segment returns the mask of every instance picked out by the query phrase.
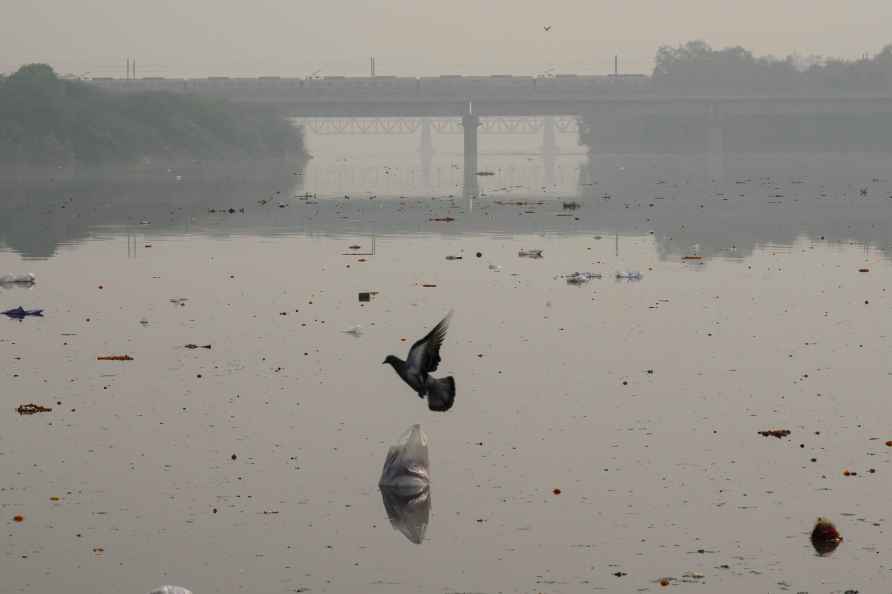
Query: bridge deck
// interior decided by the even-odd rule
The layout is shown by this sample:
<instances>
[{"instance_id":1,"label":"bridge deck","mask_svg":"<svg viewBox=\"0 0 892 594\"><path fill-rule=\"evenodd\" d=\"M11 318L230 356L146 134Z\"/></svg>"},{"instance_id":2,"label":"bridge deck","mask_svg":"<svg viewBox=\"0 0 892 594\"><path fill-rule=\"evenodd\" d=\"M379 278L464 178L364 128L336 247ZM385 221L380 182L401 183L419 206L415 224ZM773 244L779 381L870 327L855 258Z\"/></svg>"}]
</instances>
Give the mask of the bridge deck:
<instances>
[{"instance_id":1,"label":"bridge deck","mask_svg":"<svg viewBox=\"0 0 892 594\"><path fill-rule=\"evenodd\" d=\"M892 96L668 96L655 94L648 77L564 77L548 78L510 77L356 78L296 79L265 77L258 79L93 79L90 83L115 92L162 91L198 94L237 102L271 105L286 111L292 116L313 117L459 117L468 112L469 106L478 116L531 116L596 114L600 112L636 114L667 113L718 116L732 114L800 114L838 112L857 113L892 112Z\"/></svg>"}]
</instances>

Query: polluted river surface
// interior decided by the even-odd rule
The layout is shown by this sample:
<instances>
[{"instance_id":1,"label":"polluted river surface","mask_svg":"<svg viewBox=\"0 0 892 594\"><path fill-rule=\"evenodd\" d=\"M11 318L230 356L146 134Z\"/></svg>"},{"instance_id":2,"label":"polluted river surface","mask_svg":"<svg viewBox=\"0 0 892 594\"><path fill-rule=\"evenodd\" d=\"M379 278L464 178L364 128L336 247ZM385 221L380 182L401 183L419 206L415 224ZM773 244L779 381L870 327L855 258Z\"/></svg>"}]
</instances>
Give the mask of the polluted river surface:
<instances>
[{"instance_id":1,"label":"polluted river surface","mask_svg":"<svg viewBox=\"0 0 892 594\"><path fill-rule=\"evenodd\" d=\"M892 189L888 156L753 155L715 164L702 157L561 155L550 173L535 157L498 153L481 155L480 198L462 197L460 153L443 151L423 177L411 154L382 154L368 138L338 154L320 138L308 166L190 167L4 182L0 240L0 273L35 273L36 283L0 284L0 308L44 309L42 317L0 318L3 395L0 419L0 570L3 592L145 592L168 582L200 593L277 592L809 592L879 591L890 582L888 506L892 428L889 424ZM383 361L389 353L401 357L450 310L454 312L435 376L455 376L457 396L449 412L432 412ZM377 485L389 446L417 422L429 438L430 488L411 500L383 495ZM844 539L835 551L819 555L808 538L818 516L831 519Z\"/></svg>"}]
</instances>

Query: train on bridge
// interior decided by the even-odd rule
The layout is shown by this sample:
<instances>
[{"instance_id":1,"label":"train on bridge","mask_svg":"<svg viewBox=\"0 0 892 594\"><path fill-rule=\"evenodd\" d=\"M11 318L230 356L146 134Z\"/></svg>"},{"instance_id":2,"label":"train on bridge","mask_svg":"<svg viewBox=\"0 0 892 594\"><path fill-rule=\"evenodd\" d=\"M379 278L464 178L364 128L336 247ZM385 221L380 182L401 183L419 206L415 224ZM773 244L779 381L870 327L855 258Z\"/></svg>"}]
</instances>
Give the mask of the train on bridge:
<instances>
[{"instance_id":1,"label":"train on bridge","mask_svg":"<svg viewBox=\"0 0 892 594\"><path fill-rule=\"evenodd\" d=\"M185 79L154 77L134 79L122 79L95 77L88 81L112 91L162 91L236 95L259 91L296 93L307 99L328 97L334 95L343 98L354 96L365 98L405 98L410 97L448 99L460 99L468 97L501 97L519 94L545 97L570 94L577 95L604 95L646 92L651 89L651 80L649 76L633 74L589 75L560 74L551 76L525 76L503 75L481 76L445 75L430 77L401 77L391 76L357 77L334 76L303 78L264 76L254 78L214 77Z\"/></svg>"}]
</instances>

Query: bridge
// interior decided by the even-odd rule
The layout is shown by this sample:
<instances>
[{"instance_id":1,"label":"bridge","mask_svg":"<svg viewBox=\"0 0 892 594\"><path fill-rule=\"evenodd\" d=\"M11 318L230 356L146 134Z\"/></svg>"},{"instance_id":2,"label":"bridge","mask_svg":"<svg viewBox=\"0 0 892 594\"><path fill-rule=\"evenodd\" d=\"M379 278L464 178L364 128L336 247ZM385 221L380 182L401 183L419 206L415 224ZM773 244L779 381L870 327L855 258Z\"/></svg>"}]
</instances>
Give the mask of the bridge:
<instances>
[{"instance_id":1,"label":"bridge","mask_svg":"<svg viewBox=\"0 0 892 594\"><path fill-rule=\"evenodd\" d=\"M401 122L391 128L406 132L415 125L421 128L423 152L435 123L447 118L453 122L442 129L460 130L464 136L464 174L466 194L476 195L478 133L495 127L489 119L502 120L532 118L541 124L544 154L553 149L555 133L572 127L563 123L583 118L591 129L606 121L660 115L704 118L708 123L708 152L712 155L724 155L723 118L744 115L770 116L791 115L808 117L834 113L861 114L892 113L892 96L693 96L660 94L648 76L634 75L522 77L497 75L486 77L445 76L433 77L355 77L285 78L273 76L254 78L211 77L200 79L170 79L153 77L138 79L92 78L90 83L114 92L163 91L203 95L241 103L270 106L293 118L332 119L329 123L319 124L318 129L365 132L384 129L379 125L361 123L381 117ZM586 134L597 137L597 130L585 129Z\"/></svg>"}]
</instances>

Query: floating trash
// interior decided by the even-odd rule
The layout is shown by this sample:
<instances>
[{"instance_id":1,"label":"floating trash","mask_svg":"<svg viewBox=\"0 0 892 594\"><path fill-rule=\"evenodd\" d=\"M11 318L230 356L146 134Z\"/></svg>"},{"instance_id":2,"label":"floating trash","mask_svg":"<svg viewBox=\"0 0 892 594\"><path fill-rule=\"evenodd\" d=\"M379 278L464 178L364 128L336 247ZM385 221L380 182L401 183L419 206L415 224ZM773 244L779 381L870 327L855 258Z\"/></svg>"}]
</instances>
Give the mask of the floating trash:
<instances>
[{"instance_id":1,"label":"floating trash","mask_svg":"<svg viewBox=\"0 0 892 594\"><path fill-rule=\"evenodd\" d=\"M19 306L19 307L1 312L2 314L14 319L22 320L26 317L32 316L39 317L43 317L43 309L35 309L27 310Z\"/></svg>"},{"instance_id":2,"label":"floating trash","mask_svg":"<svg viewBox=\"0 0 892 594\"><path fill-rule=\"evenodd\" d=\"M148 593L151 594L191 594L193 593L189 590L180 586L164 585Z\"/></svg>"},{"instance_id":3,"label":"floating trash","mask_svg":"<svg viewBox=\"0 0 892 594\"><path fill-rule=\"evenodd\" d=\"M811 542L817 553L821 556L825 556L831 554L839 545L844 540L832 522L828 518L819 517L811 534L810 538Z\"/></svg>"},{"instance_id":4,"label":"floating trash","mask_svg":"<svg viewBox=\"0 0 892 594\"><path fill-rule=\"evenodd\" d=\"M759 435L766 437L774 437L780 439L790 435L791 431L787 429L771 429L769 430L758 431Z\"/></svg>"},{"instance_id":5,"label":"floating trash","mask_svg":"<svg viewBox=\"0 0 892 594\"><path fill-rule=\"evenodd\" d=\"M641 280L643 275L637 271L619 271L615 275L616 279L625 280L636 281Z\"/></svg>"},{"instance_id":6,"label":"floating trash","mask_svg":"<svg viewBox=\"0 0 892 594\"><path fill-rule=\"evenodd\" d=\"M52 409L44 406L32 403L19 405L16 409L16 412L21 415L31 415L39 413L47 412L51 412Z\"/></svg>"},{"instance_id":7,"label":"floating trash","mask_svg":"<svg viewBox=\"0 0 892 594\"><path fill-rule=\"evenodd\" d=\"M521 249L518 253L519 257L538 259L543 258L543 249Z\"/></svg>"},{"instance_id":8,"label":"floating trash","mask_svg":"<svg viewBox=\"0 0 892 594\"><path fill-rule=\"evenodd\" d=\"M28 286L33 285L36 281L36 276L32 273L27 273L23 274L8 274L0 275L0 285L21 285Z\"/></svg>"},{"instance_id":9,"label":"floating trash","mask_svg":"<svg viewBox=\"0 0 892 594\"><path fill-rule=\"evenodd\" d=\"M430 486L417 493L405 493L396 488L383 486L380 488L386 513L393 528L399 531L410 541L416 544L422 544L429 522L431 502Z\"/></svg>"},{"instance_id":10,"label":"floating trash","mask_svg":"<svg viewBox=\"0 0 892 594\"><path fill-rule=\"evenodd\" d=\"M562 277L566 280L567 284L580 286L589 282L593 279L601 279L602 277L601 273L583 272L574 272Z\"/></svg>"},{"instance_id":11,"label":"floating trash","mask_svg":"<svg viewBox=\"0 0 892 594\"><path fill-rule=\"evenodd\" d=\"M362 327L359 324L341 331L342 333L350 335L356 338L360 337L363 333Z\"/></svg>"},{"instance_id":12,"label":"floating trash","mask_svg":"<svg viewBox=\"0 0 892 594\"><path fill-rule=\"evenodd\" d=\"M402 434L397 443L390 447L387 454L379 482L379 487L389 487L399 489L409 493L418 493L427 488L430 482L429 469L428 438L419 424L414 424Z\"/></svg>"},{"instance_id":13,"label":"floating trash","mask_svg":"<svg viewBox=\"0 0 892 594\"><path fill-rule=\"evenodd\" d=\"M423 541L429 521L430 507L431 503L428 446L428 438L419 425L415 424L410 427L388 451L379 483L385 509L392 526L413 543L419 544Z\"/></svg>"}]
</instances>

